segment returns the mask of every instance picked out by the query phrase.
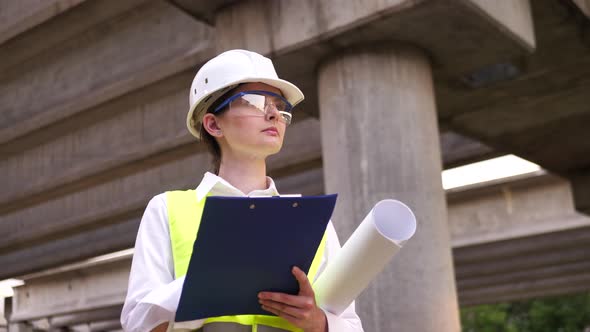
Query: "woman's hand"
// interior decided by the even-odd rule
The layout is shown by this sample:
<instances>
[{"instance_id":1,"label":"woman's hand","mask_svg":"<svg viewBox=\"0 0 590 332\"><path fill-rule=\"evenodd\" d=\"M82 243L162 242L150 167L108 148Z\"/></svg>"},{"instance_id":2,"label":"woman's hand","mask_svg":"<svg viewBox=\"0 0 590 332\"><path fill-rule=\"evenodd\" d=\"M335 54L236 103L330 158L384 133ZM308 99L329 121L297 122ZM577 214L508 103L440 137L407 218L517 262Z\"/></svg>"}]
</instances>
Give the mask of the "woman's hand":
<instances>
[{"instance_id":1,"label":"woman's hand","mask_svg":"<svg viewBox=\"0 0 590 332\"><path fill-rule=\"evenodd\" d=\"M162 323L150 331L153 332L166 332L168 327L169 322L166 322Z\"/></svg>"},{"instance_id":2,"label":"woman's hand","mask_svg":"<svg viewBox=\"0 0 590 332\"><path fill-rule=\"evenodd\" d=\"M309 281L305 273L297 267L293 267L292 272L299 284L300 290L298 295L291 295L282 293L268 292L261 292L258 296L263 309L285 319L294 325L302 329L306 332L326 332L328 331L326 314L316 305L315 298L315 294Z\"/></svg>"}]
</instances>

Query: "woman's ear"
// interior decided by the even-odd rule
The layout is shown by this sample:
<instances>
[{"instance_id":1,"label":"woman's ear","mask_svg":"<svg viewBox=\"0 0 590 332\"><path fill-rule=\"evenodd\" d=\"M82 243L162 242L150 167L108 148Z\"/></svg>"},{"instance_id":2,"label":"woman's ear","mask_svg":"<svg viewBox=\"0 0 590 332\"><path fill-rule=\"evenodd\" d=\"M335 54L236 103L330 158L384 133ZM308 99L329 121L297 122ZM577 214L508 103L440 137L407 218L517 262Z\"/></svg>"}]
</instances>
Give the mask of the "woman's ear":
<instances>
[{"instance_id":1,"label":"woman's ear","mask_svg":"<svg viewBox=\"0 0 590 332\"><path fill-rule=\"evenodd\" d=\"M219 125L218 119L217 118L214 114L208 113L204 115L202 122L205 129L211 136L216 137L222 137L223 135L222 131Z\"/></svg>"}]
</instances>

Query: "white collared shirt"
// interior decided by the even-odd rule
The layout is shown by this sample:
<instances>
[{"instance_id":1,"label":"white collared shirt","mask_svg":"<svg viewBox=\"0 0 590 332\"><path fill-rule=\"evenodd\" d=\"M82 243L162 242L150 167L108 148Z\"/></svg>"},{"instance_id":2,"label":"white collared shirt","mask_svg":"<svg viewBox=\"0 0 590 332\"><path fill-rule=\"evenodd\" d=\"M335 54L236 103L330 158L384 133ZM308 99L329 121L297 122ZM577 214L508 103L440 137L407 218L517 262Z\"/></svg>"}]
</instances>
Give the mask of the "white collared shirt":
<instances>
[{"instance_id":1,"label":"white collared shirt","mask_svg":"<svg viewBox=\"0 0 590 332\"><path fill-rule=\"evenodd\" d=\"M185 276L174 280L174 265L171 248L165 194L163 193L153 197L148 204L141 221L136 240L127 294L121 316L121 323L125 331L134 332L141 332L150 331L163 322L173 322ZM268 188L263 190L255 190L246 195L226 181L217 175L207 172L196 190L197 201L203 198L208 194L215 196L277 196L278 192L272 179L267 177ZM364 332L359 318L355 311L354 301L341 315L337 316L325 311L330 332ZM340 244L332 223L330 221L327 230L326 248L316 278L323 272L330 259L334 257L340 248ZM168 330L197 329L203 325L204 320L170 324Z\"/></svg>"}]
</instances>

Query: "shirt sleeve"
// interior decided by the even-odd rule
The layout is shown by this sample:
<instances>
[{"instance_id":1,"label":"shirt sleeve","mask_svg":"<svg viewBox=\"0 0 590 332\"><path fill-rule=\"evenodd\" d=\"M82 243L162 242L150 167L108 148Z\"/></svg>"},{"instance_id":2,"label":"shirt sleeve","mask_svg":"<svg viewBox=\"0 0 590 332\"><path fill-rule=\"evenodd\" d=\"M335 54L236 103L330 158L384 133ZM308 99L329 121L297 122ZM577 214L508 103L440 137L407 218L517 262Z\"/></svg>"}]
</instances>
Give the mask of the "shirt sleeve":
<instances>
[{"instance_id":1,"label":"shirt sleeve","mask_svg":"<svg viewBox=\"0 0 590 332\"><path fill-rule=\"evenodd\" d=\"M341 315L335 315L323 309L327 318L329 332L364 332L361 321L355 310L355 302L353 301L345 310ZM341 247L336 231L331 221L330 221L327 228L327 232L326 249L315 280L321 275L329 263L330 259L336 256Z\"/></svg>"},{"instance_id":2,"label":"shirt sleeve","mask_svg":"<svg viewBox=\"0 0 590 332\"><path fill-rule=\"evenodd\" d=\"M139 331L143 332L151 330L163 322L169 322L173 321L180 295L184 278L174 279L174 270L169 233L165 194L160 194L153 197L148 204L142 218L137 235L130 273L127 294L121 316L121 323L124 331L134 332Z\"/></svg>"}]
</instances>

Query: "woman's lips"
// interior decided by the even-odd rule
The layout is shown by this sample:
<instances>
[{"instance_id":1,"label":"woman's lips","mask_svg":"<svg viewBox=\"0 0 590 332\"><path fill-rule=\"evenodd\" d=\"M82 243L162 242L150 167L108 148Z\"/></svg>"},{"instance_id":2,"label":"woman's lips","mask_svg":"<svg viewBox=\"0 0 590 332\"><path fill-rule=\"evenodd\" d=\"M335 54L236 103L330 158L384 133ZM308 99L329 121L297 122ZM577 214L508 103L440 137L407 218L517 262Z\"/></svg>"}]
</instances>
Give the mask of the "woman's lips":
<instances>
[{"instance_id":1,"label":"woman's lips","mask_svg":"<svg viewBox=\"0 0 590 332\"><path fill-rule=\"evenodd\" d=\"M267 133L274 136L278 136L278 131L276 127L270 127L265 129L261 132Z\"/></svg>"}]
</instances>

